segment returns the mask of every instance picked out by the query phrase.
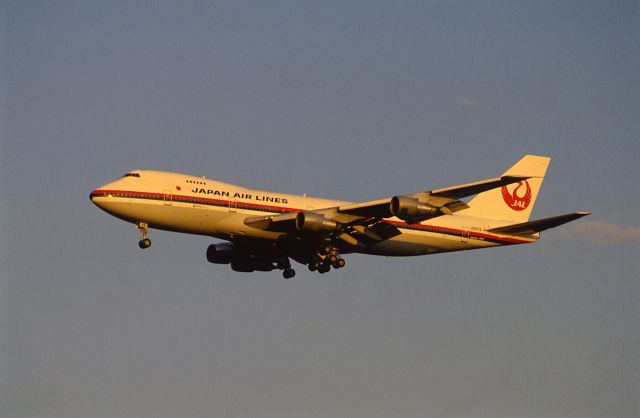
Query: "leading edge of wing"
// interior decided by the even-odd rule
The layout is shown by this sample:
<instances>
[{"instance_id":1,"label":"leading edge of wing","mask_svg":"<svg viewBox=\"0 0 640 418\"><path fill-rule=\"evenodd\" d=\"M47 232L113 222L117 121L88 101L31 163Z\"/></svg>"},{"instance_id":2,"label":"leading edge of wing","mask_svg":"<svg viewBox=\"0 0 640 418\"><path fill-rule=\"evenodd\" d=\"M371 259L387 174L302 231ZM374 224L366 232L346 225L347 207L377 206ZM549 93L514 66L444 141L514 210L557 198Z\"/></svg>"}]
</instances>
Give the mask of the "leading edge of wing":
<instances>
[{"instance_id":1,"label":"leading edge of wing","mask_svg":"<svg viewBox=\"0 0 640 418\"><path fill-rule=\"evenodd\" d=\"M298 212L287 213L267 216L252 216L248 217L244 220L244 224L261 230L280 232L289 232L295 230L295 224Z\"/></svg>"},{"instance_id":2,"label":"leading edge of wing","mask_svg":"<svg viewBox=\"0 0 640 418\"><path fill-rule=\"evenodd\" d=\"M432 196L454 199L458 199L478 194L487 191L531 178L531 176L503 176L499 177L455 186L433 190L427 193Z\"/></svg>"}]
</instances>

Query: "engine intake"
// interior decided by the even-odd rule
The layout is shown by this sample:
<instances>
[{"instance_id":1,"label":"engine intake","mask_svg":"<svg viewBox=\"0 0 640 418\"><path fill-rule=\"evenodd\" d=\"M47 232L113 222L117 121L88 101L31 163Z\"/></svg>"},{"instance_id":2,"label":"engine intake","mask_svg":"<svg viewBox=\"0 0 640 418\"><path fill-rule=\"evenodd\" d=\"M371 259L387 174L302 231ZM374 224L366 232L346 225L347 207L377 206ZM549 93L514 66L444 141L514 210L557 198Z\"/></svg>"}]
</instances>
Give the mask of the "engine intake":
<instances>
[{"instance_id":1,"label":"engine intake","mask_svg":"<svg viewBox=\"0 0 640 418\"><path fill-rule=\"evenodd\" d=\"M207 249L206 255L207 259L210 263L221 264L230 264L235 253L234 244L228 243L211 244Z\"/></svg>"},{"instance_id":2,"label":"engine intake","mask_svg":"<svg viewBox=\"0 0 640 418\"><path fill-rule=\"evenodd\" d=\"M391 200L390 207L390 211L394 216L411 223L440 215L438 208L419 201L418 199L406 196L394 196Z\"/></svg>"},{"instance_id":3,"label":"engine intake","mask_svg":"<svg viewBox=\"0 0 640 418\"><path fill-rule=\"evenodd\" d=\"M327 219L323 216L312 212L299 212L296 217L295 224L297 231L302 232L317 232L332 231L339 228L339 224L335 221Z\"/></svg>"}]
</instances>

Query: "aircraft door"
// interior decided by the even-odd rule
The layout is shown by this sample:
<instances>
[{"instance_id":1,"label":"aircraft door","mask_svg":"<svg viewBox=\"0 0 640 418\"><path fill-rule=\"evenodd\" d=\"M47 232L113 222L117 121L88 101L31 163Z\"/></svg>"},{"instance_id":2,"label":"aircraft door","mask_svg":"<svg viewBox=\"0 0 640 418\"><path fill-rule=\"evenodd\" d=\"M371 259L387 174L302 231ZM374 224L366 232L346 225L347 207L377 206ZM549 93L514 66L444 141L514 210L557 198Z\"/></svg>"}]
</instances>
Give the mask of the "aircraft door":
<instances>
[{"instance_id":1,"label":"aircraft door","mask_svg":"<svg viewBox=\"0 0 640 418\"><path fill-rule=\"evenodd\" d=\"M163 190L163 195L164 205L167 206L172 206L172 191L168 189L164 189L166 190Z\"/></svg>"},{"instance_id":2,"label":"aircraft door","mask_svg":"<svg viewBox=\"0 0 640 418\"><path fill-rule=\"evenodd\" d=\"M461 242L465 243L469 241L468 240L470 235L470 228L465 226L463 226L462 229L461 238Z\"/></svg>"},{"instance_id":3,"label":"aircraft door","mask_svg":"<svg viewBox=\"0 0 640 418\"><path fill-rule=\"evenodd\" d=\"M229 200L229 212L234 213L237 211L237 201L235 197L233 199Z\"/></svg>"}]
</instances>

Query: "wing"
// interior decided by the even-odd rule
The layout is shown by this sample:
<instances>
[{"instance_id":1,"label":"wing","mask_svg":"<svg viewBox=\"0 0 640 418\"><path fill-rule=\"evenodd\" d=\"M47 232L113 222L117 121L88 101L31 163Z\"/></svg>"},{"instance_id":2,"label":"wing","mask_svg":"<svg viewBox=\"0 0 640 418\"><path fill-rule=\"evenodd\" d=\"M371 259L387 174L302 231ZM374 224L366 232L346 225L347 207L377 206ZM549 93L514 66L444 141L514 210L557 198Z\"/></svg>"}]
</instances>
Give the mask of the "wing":
<instances>
[{"instance_id":1,"label":"wing","mask_svg":"<svg viewBox=\"0 0 640 418\"><path fill-rule=\"evenodd\" d=\"M249 226L264 230L305 235L327 234L354 246L365 246L388 239L401 233L396 227L383 221L385 218L396 217L411 224L435 217L451 214L469 207L459 199L529 178L521 176L505 176L501 177L408 195L401 195L373 201L343 205L329 208L268 216L253 216L245 219L244 223Z\"/></svg>"},{"instance_id":2,"label":"wing","mask_svg":"<svg viewBox=\"0 0 640 418\"><path fill-rule=\"evenodd\" d=\"M385 218L395 216L411 223L455 212L469 207L459 199L500 187L530 178L523 176L504 176L501 177L418 193L409 195L395 196L391 198L368 202L345 205L337 208L339 213L368 217Z\"/></svg>"}]
</instances>

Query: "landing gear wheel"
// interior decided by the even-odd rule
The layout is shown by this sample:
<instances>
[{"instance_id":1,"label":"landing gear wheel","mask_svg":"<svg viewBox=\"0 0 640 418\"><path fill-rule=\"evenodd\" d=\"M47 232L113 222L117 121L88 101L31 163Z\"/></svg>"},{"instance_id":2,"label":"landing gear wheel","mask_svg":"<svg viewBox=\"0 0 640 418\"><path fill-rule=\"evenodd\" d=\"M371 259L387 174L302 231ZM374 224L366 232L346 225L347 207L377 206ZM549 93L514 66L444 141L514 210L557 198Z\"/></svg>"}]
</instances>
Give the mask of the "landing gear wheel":
<instances>
[{"instance_id":1,"label":"landing gear wheel","mask_svg":"<svg viewBox=\"0 0 640 418\"><path fill-rule=\"evenodd\" d=\"M331 265L335 266L339 259L339 257L335 254L330 254L327 256L327 260Z\"/></svg>"},{"instance_id":2,"label":"landing gear wheel","mask_svg":"<svg viewBox=\"0 0 640 418\"><path fill-rule=\"evenodd\" d=\"M308 265L309 272L310 271L316 271L317 269L317 264L316 266L315 262L310 262Z\"/></svg>"},{"instance_id":3,"label":"landing gear wheel","mask_svg":"<svg viewBox=\"0 0 640 418\"><path fill-rule=\"evenodd\" d=\"M343 258L339 258L335 263L332 263L332 266L337 269L344 267L346 263Z\"/></svg>"},{"instance_id":4,"label":"landing gear wheel","mask_svg":"<svg viewBox=\"0 0 640 418\"><path fill-rule=\"evenodd\" d=\"M295 276L295 270L291 268L286 268L283 272L283 276L285 279L289 279Z\"/></svg>"},{"instance_id":5,"label":"landing gear wheel","mask_svg":"<svg viewBox=\"0 0 640 418\"><path fill-rule=\"evenodd\" d=\"M140 240L138 244L141 249L145 249L151 246L151 240L146 237L148 232L148 224L143 222L138 222L135 226L137 227L140 233Z\"/></svg>"},{"instance_id":6,"label":"landing gear wheel","mask_svg":"<svg viewBox=\"0 0 640 418\"><path fill-rule=\"evenodd\" d=\"M291 264L288 258L282 258L277 261L277 268L281 270L284 270L291 267Z\"/></svg>"},{"instance_id":7,"label":"landing gear wheel","mask_svg":"<svg viewBox=\"0 0 640 418\"><path fill-rule=\"evenodd\" d=\"M142 239L141 239L138 244L141 249L145 249L150 247L151 245L152 244L150 239L146 238Z\"/></svg>"},{"instance_id":8,"label":"landing gear wheel","mask_svg":"<svg viewBox=\"0 0 640 418\"><path fill-rule=\"evenodd\" d=\"M324 274L330 271L330 266L326 264L321 264L319 268L318 267L318 271L320 274Z\"/></svg>"},{"instance_id":9,"label":"landing gear wheel","mask_svg":"<svg viewBox=\"0 0 640 418\"><path fill-rule=\"evenodd\" d=\"M332 246L329 244L324 244L318 248L318 253L322 255L326 255L331 253L332 249Z\"/></svg>"}]
</instances>

